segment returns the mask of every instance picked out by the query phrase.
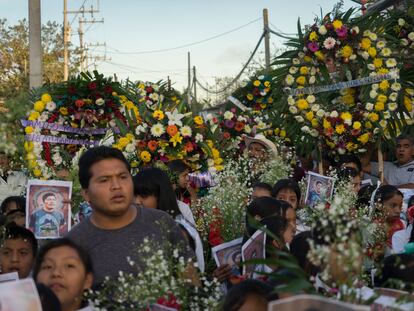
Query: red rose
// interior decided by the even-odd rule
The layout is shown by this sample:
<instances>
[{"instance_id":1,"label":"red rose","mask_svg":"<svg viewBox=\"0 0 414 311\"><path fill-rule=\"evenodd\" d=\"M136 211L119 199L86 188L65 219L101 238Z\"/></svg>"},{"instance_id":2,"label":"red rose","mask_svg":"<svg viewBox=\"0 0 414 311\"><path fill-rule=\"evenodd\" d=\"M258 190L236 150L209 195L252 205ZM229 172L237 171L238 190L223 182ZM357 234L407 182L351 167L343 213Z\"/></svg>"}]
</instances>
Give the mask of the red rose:
<instances>
[{"instance_id":1,"label":"red rose","mask_svg":"<svg viewBox=\"0 0 414 311\"><path fill-rule=\"evenodd\" d=\"M88 89L90 90L94 90L98 87L97 86L96 82L92 82L88 83Z\"/></svg>"},{"instance_id":2,"label":"red rose","mask_svg":"<svg viewBox=\"0 0 414 311\"><path fill-rule=\"evenodd\" d=\"M231 135L230 134L229 132L224 132L223 135L224 140L225 139L229 139Z\"/></svg>"},{"instance_id":3,"label":"red rose","mask_svg":"<svg viewBox=\"0 0 414 311\"><path fill-rule=\"evenodd\" d=\"M83 107L85 104L85 102L83 100L79 99L75 101L75 105L79 108Z\"/></svg>"},{"instance_id":4,"label":"red rose","mask_svg":"<svg viewBox=\"0 0 414 311\"><path fill-rule=\"evenodd\" d=\"M110 85L106 85L104 88L104 92L110 94L111 94L113 90L111 86Z\"/></svg>"},{"instance_id":5,"label":"red rose","mask_svg":"<svg viewBox=\"0 0 414 311\"><path fill-rule=\"evenodd\" d=\"M154 90L152 87L148 86L145 88L145 90L147 93L151 93L155 91Z\"/></svg>"}]
</instances>

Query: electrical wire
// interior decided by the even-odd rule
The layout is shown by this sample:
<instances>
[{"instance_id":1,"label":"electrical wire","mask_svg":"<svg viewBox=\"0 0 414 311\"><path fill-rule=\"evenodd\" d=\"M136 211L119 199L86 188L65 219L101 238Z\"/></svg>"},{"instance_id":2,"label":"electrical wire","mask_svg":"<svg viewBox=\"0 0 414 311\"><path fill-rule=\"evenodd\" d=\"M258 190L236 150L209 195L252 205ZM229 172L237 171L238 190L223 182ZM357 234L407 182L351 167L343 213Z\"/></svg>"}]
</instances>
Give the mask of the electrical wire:
<instances>
[{"instance_id":1,"label":"electrical wire","mask_svg":"<svg viewBox=\"0 0 414 311\"><path fill-rule=\"evenodd\" d=\"M79 12L76 12L71 22L70 23L71 26L78 15L81 8L82 10L82 7L84 11L84 6L87 0L84 0L78 11Z\"/></svg>"},{"instance_id":2,"label":"electrical wire","mask_svg":"<svg viewBox=\"0 0 414 311\"><path fill-rule=\"evenodd\" d=\"M253 58L259 47L265 35L265 32L263 32L254 50L245 64L237 76L229 83L224 87L221 89L217 91L210 90L206 87L202 85L198 79L196 77L196 82L202 89L208 93L215 94L219 94L224 92L236 82L241 76Z\"/></svg>"},{"instance_id":3,"label":"electrical wire","mask_svg":"<svg viewBox=\"0 0 414 311\"><path fill-rule=\"evenodd\" d=\"M108 53L115 54L148 54L165 52L184 48L196 45L215 39L226 35L241 29L250 25L262 19L261 17L242 25L238 27L211 37L198 41L174 47L161 49L151 50L146 51L128 52L124 52L120 51L116 52L109 52L108 50Z\"/></svg>"}]
</instances>

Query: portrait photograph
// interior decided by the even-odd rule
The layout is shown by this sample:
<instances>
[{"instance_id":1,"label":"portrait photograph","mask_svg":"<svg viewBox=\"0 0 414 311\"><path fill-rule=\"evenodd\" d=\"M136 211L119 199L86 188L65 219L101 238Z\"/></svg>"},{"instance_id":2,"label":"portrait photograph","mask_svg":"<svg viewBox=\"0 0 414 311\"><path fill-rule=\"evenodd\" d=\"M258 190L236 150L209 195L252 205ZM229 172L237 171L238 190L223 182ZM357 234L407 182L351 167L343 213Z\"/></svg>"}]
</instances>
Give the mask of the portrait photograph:
<instances>
[{"instance_id":1,"label":"portrait photograph","mask_svg":"<svg viewBox=\"0 0 414 311\"><path fill-rule=\"evenodd\" d=\"M26 204L26 227L32 231L37 239L51 239L63 237L71 228L71 210L70 203L72 192L72 182L52 180L47 181L43 180L29 180L27 185Z\"/></svg>"},{"instance_id":2,"label":"portrait photograph","mask_svg":"<svg viewBox=\"0 0 414 311\"><path fill-rule=\"evenodd\" d=\"M241 250L242 256L242 261L245 262L254 259L265 259L265 253L266 233L258 229L243 245ZM256 264L243 264L243 274L252 275L256 268Z\"/></svg>"},{"instance_id":3,"label":"portrait photograph","mask_svg":"<svg viewBox=\"0 0 414 311\"><path fill-rule=\"evenodd\" d=\"M11 282L0 283L0 310L9 311L41 311L42 309L39 297L34 281L30 277L22 280L18 280Z\"/></svg>"},{"instance_id":4,"label":"portrait photograph","mask_svg":"<svg viewBox=\"0 0 414 311\"><path fill-rule=\"evenodd\" d=\"M305 199L305 204L312 207L321 202L325 202L328 200L330 200L333 194L334 186L334 178L325 176L311 172L308 172L307 183L307 187Z\"/></svg>"},{"instance_id":5,"label":"portrait photograph","mask_svg":"<svg viewBox=\"0 0 414 311\"><path fill-rule=\"evenodd\" d=\"M230 267L238 266L241 260L241 254L242 238L238 238L229 242L223 243L219 245L212 248L212 253L215 260L217 266L219 267L226 264L230 264Z\"/></svg>"}]
</instances>

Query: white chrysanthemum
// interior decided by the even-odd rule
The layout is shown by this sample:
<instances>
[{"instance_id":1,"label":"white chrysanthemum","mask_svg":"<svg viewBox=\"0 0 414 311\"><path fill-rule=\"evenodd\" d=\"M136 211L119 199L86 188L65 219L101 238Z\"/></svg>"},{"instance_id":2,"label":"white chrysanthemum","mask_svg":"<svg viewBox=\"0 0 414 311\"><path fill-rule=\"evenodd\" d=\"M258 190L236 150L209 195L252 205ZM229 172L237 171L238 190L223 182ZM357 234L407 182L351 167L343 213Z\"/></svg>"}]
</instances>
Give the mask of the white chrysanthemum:
<instances>
[{"instance_id":1,"label":"white chrysanthemum","mask_svg":"<svg viewBox=\"0 0 414 311\"><path fill-rule=\"evenodd\" d=\"M408 95L413 96L414 96L414 89L408 88L404 91L406 91Z\"/></svg>"},{"instance_id":2,"label":"white chrysanthemum","mask_svg":"<svg viewBox=\"0 0 414 311\"><path fill-rule=\"evenodd\" d=\"M318 104L315 104L311 106L311 110L314 112L318 111L320 107Z\"/></svg>"},{"instance_id":3,"label":"white chrysanthemum","mask_svg":"<svg viewBox=\"0 0 414 311\"><path fill-rule=\"evenodd\" d=\"M301 116L295 116L296 121L300 123L304 122L304 118Z\"/></svg>"},{"instance_id":4,"label":"white chrysanthemum","mask_svg":"<svg viewBox=\"0 0 414 311\"><path fill-rule=\"evenodd\" d=\"M98 98L95 102L95 103L97 106L101 106L105 104L105 100L102 98Z\"/></svg>"},{"instance_id":5,"label":"white chrysanthemum","mask_svg":"<svg viewBox=\"0 0 414 311\"><path fill-rule=\"evenodd\" d=\"M58 166L61 164L62 164L63 160L59 153L54 153L52 157L52 159L55 165Z\"/></svg>"},{"instance_id":6,"label":"white chrysanthemum","mask_svg":"<svg viewBox=\"0 0 414 311\"><path fill-rule=\"evenodd\" d=\"M382 119L379 123L382 128L385 128L387 125L387 121L383 119L383 121Z\"/></svg>"},{"instance_id":7,"label":"white chrysanthemum","mask_svg":"<svg viewBox=\"0 0 414 311\"><path fill-rule=\"evenodd\" d=\"M321 118L322 117L325 115L325 111L323 109L319 109L316 113L317 116Z\"/></svg>"},{"instance_id":8,"label":"white chrysanthemum","mask_svg":"<svg viewBox=\"0 0 414 311\"><path fill-rule=\"evenodd\" d=\"M291 75L287 75L285 79L285 83L290 86L291 85L294 83L294 77Z\"/></svg>"},{"instance_id":9,"label":"white chrysanthemum","mask_svg":"<svg viewBox=\"0 0 414 311\"><path fill-rule=\"evenodd\" d=\"M390 48L384 48L383 50L382 48L381 54L386 57L390 56L392 52Z\"/></svg>"},{"instance_id":10,"label":"white chrysanthemum","mask_svg":"<svg viewBox=\"0 0 414 311\"><path fill-rule=\"evenodd\" d=\"M203 138L204 139L202 134L198 133L197 133L195 137L195 141L196 143L203 142Z\"/></svg>"},{"instance_id":11,"label":"white chrysanthemum","mask_svg":"<svg viewBox=\"0 0 414 311\"><path fill-rule=\"evenodd\" d=\"M49 114L48 113L44 111L40 116L38 119L38 121L42 122L46 122L49 118Z\"/></svg>"},{"instance_id":12,"label":"white chrysanthemum","mask_svg":"<svg viewBox=\"0 0 414 311\"><path fill-rule=\"evenodd\" d=\"M368 53L369 52L363 51L364 52L360 53L362 57L364 60L368 60L370 56Z\"/></svg>"},{"instance_id":13,"label":"white chrysanthemum","mask_svg":"<svg viewBox=\"0 0 414 311\"><path fill-rule=\"evenodd\" d=\"M326 35L327 31L326 27L323 25L319 27L318 31L320 35Z\"/></svg>"},{"instance_id":14,"label":"white chrysanthemum","mask_svg":"<svg viewBox=\"0 0 414 311\"><path fill-rule=\"evenodd\" d=\"M136 149L135 145L134 143L130 143L125 147L125 151L128 153L133 153Z\"/></svg>"},{"instance_id":15,"label":"white chrysanthemum","mask_svg":"<svg viewBox=\"0 0 414 311\"><path fill-rule=\"evenodd\" d=\"M406 47L404 46L408 46L409 43L407 39L406 38L402 38L401 40L400 38L400 45Z\"/></svg>"},{"instance_id":16,"label":"white chrysanthemum","mask_svg":"<svg viewBox=\"0 0 414 311\"><path fill-rule=\"evenodd\" d=\"M348 58L353 61L354 60L358 57L357 56L356 54L353 54Z\"/></svg>"},{"instance_id":17,"label":"white chrysanthemum","mask_svg":"<svg viewBox=\"0 0 414 311\"><path fill-rule=\"evenodd\" d=\"M393 92L388 96L390 97L388 97L390 101L396 101L398 97L398 93L394 92Z\"/></svg>"},{"instance_id":18,"label":"white chrysanthemum","mask_svg":"<svg viewBox=\"0 0 414 311\"><path fill-rule=\"evenodd\" d=\"M350 29L357 34L359 34L360 30L358 26L355 26Z\"/></svg>"},{"instance_id":19,"label":"white chrysanthemum","mask_svg":"<svg viewBox=\"0 0 414 311\"><path fill-rule=\"evenodd\" d=\"M289 68L289 73L292 74L296 74L298 71L299 70L298 67L293 66Z\"/></svg>"},{"instance_id":20,"label":"white chrysanthemum","mask_svg":"<svg viewBox=\"0 0 414 311\"><path fill-rule=\"evenodd\" d=\"M293 57L292 62L294 65L299 65L300 64L300 60L298 58L294 58Z\"/></svg>"},{"instance_id":21,"label":"white chrysanthemum","mask_svg":"<svg viewBox=\"0 0 414 311\"><path fill-rule=\"evenodd\" d=\"M56 109L56 105L52 100L50 103L49 101L46 105L46 110L50 111L54 111Z\"/></svg>"},{"instance_id":22,"label":"white chrysanthemum","mask_svg":"<svg viewBox=\"0 0 414 311\"><path fill-rule=\"evenodd\" d=\"M372 41L376 41L377 39L377 35L376 34L371 32L369 36L369 37Z\"/></svg>"},{"instance_id":23,"label":"white chrysanthemum","mask_svg":"<svg viewBox=\"0 0 414 311\"><path fill-rule=\"evenodd\" d=\"M408 38L412 41L414 41L414 32L410 32L408 35Z\"/></svg>"},{"instance_id":24,"label":"white chrysanthemum","mask_svg":"<svg viewBox=\"0 0 414 311\"><path fill-rule=\"evenodd\" d=\"M372 103L367 103L365 106L366 110L368 111L372 111L374 107L374 104Z\"/></svg>"},{"instance_id":25,"label":"white chrysanthemum","mask_svg":"<svg viewBox=\"0 0 414 311\"><path fill-rule=\"evenodd\" d=\"M330 113L330 117L335 118L337 118L339 115L337 111L335 110Z\"/></svg>"},{"instance_id":26,"label":"white chrysanthemum","mask_svg":"<svg viewBox=\"0 0 414 311\"><path fill-rule=\"evenodd\" d=\"M398 20L398 25L400 26L404 26L406 22L405 21L404 19L400 18Z\"/></svg>"},{"instance_id":27,"label":"white chrysanthemum","mask_svg":"<svg viewBox=\"0 0 414 311\"><path fill-rule=\"evenodd\" d=\"M369 37L371 33L371 31L370 30L366 30L363 32L363 36L365 37Z\"/></svg>"},{"instance_id":28,"label":"white chrysanthemum","mask_svg":"<svg viewBox=\"0 0 414 311\"><path fill-rule=\"evenodd\" d=\"M191 137L192 135L192 129L188 126L183 126L180 130L181 135L184 137Z\"/></svg>"},{"instance_id":29,"label":"white chrysanthemum","mask_svg":"<svg viewBox=\"0 0 414 311\"><path fill-rule=\"evenodd\" d=\"M396 60L394 58L390 58L386 60L386 65L388 68L392 68L396 66L397 64Z\"/></svg>"},{"instance_id":30,"label":"white chrysanthemum","mask_svg":"<svg viewBox=\"0 0 414 311\"><path fill-rule=\"evenodd\" d=\"M381 40L377 42L376 47L379 49L383 49L385 46L385 42Z\"/></svg>"},{"instance_id":31,"label":"white chrysanthemum","mask_svg":"<svg viewBox=\"0 0 414 311\"><path fill-rule=\"evenodd\" d=\"M314 95L308 95L306 99L309 104L313 104L314 103L316 99Z\"/></svg>"},{"instance_id":32,"label":"white chrysanthemum","mask_svg":"<svg viewBox=\"0 0 414 311\"><path fill-rule=\"evenodd\" d=\"M313 130L310 130L310 135L314 137L318 137L319 136L319 132L315 129L311 129Z\"/></svg>"},{"instance_id":33,"label":"white chrysanthemum","mask_svg":"<svg viewBox=\"0 0 414 311\"><path fill-rule=\"evenodd\" d=\"M223 116L225 120L231 120L234 116L233 112L229 111L226 111Z\"/></svg>"},{"instance_id":34,"label":"white chrysanthemum","mask_svg":"<svg viewBox=\"0 0 414 311\"><path fill-rule=\"evenodd\" d=\"M309 126L306 125L302 127L301 130L303 132L308 133L310 130Z\"/></svg>"},{"instance_id":35,"label":"white chrysanthemum","mask_svg":"<svg viewBox=\"0 0 414 311\"><path fill-rule=\"evenodd\" d=\"M375 65L371 63L367 65L367 67L368 69L373 71L374 70L376 69Z\"/></svg>"},{"instance_id":36,"label":"white chrysanthemum","mask_svg":"<svg viewBox=\"0 0 414 311\"><path fill-rule=\"evenodd\" d=\"M138 125L136 128L135 132L137 136L141 134L139 133L145 133L147 131L148 125L145 123Z\"/></svg>"},{"instance_id":37,"label":"white chrysanthemum","mask_svg":"<svg viewBox=\"0 0 414 311\"><path fill-rule=\"evenodd\" d=\"M300 52L298 54L299 58L302 58L300 59L304 58L305 54L306 53Z\"/></svg>"},{"instance_id":38,"label":"white chrysanthemum","mask_svg":"<svg viewBox=\"0 0 414 311\"><path fill-rule=\"evenodd\" d=\"M395 82L391 84L391 89L396 92L398 92L401 88L401 84L397 82Z\"/></svg>"},{"instance_id":39,"label":"white chrysanthemum","mask_svg":"<svg viewBox=\"0 0 414 311\"><path fill-rule=\"evenodd\" d=\"M373 84L372 83L371 89L377 91L379 87L379 84L377 83Z\"/></svg>"},{"instance_id":40,"label":"white chrysanthemum","mask_svg":"<svg viewBox=\"0 0 414 311\"><path fill-rule=\"evenodd\" d=\"M375 90L371 90L370 93L370 97L371 99L375 99L378 95L378 94Z\"/></svg>"},{"instance_id":41,"label":"white chrysanthemum","mask_svg":"<svg viewBox=\"0 0 414 311\"><path fill-rule=\"evenodd\" d=\"M290 106L289 109L290 113L295 114L299 111L298 110L296 106Z\"/></svg>"},{"instance_id":42,"label":"white chrysanthemum","mask_svg":"<svg viewBox=\"0 0 414 311\"><path fill-rule=\"evenodd\" d=\"M345 154L346 150L343 148L338 148L338 153L341 155Z\"/></svg>"},{"instance_id":43,"label":"white chrysanthemum","mask_svg":"<svg viewBox=\"0 0 414 311\"><path fill-rule=\"evenodd\" d=\"M309 79L309 84L314 84L316 81L316 77L315 76L311 76Z\"/></svg>"},{"instance_id":44,"label":"white chrysanthemum","mask_svg":"<svg viewBox=\"0 0 414 311\"><path fill-rule=\"evenodd\" d=\"M161 135L165 133L165 130L163 125L159 123L156 124L152 126L150 131L152 135L156 137L160 137Z\"/></svg>"},{"instance_id":45,"label":"white chrysanthemum","mask_svg":"<svg viewBox=\"0 0 414 311\"><path fill-rule=\"evenodd\" d=\"M395 111L398 107L398 106L396 102L392 102L388 104L388 110L391 111Z\"/></svg>"},{"instance_id":46,"label":"white chrysanthemum","mask_svg":"<svg viewBox=\"0 0 414 311\"><path fill-rule=\"evenodd\" d=\"M295 101L293 97L291 96L289 96L288 99L288 103L290 106L294 106L295 105Z\"/></svg>"},{"instance_id":47,"label":"white chrysanthemum","mask_svg":"<svg viewBox=\"0 0 414 311\"><path fill-rule=\"evenodd\" d=\"M252 130L250 126L249 125L245 125L244 130L244 132L248 134L251 133Z\"/></svg>"}]
</instances>

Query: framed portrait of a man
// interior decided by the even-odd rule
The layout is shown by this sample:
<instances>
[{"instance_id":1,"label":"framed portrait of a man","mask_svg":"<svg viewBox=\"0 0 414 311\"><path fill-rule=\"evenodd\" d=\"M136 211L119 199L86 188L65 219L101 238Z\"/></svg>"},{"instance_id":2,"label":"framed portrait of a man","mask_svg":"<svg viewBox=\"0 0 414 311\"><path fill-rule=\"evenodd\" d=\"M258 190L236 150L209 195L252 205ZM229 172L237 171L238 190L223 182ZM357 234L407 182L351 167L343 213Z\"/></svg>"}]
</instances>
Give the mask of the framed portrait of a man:
<instances>
[{"instance_id":1,"label":"framed portrait of a man","mask_svg":"<svg viewBox=\"0 0 414 311\"><path fill-rule=\"evenodd\" d=\"M26 206L26 227L32 231L37 239L50 239L63 237L71 228L71 208L70 203L72 192L72 182L52 180L29 180L27 185Z\"/></svg>"},{"instance_id":2,"label":"framed portrait of a man","mask_svg":"<svg viewBox=\"0 0 414 311\"><path fill-rule=\"evenodd\" d=\"M321 202L325 202L331 199L334 189L334 182L335 182L334 178L325 176L312 172L308 172L306 197L305 198L305 204L312 207Z\"/></svg>"}]
</instances>

